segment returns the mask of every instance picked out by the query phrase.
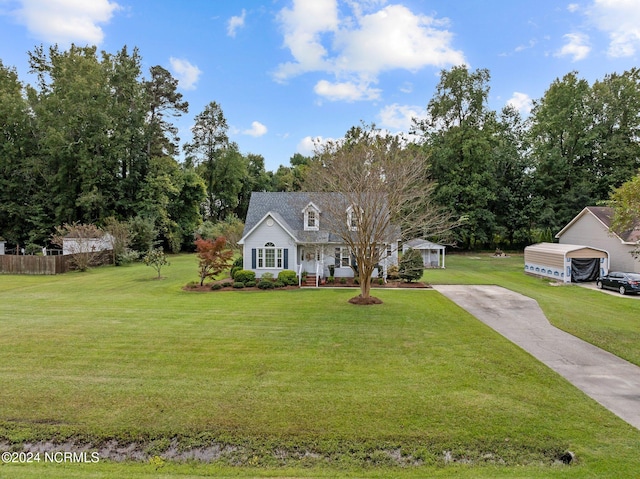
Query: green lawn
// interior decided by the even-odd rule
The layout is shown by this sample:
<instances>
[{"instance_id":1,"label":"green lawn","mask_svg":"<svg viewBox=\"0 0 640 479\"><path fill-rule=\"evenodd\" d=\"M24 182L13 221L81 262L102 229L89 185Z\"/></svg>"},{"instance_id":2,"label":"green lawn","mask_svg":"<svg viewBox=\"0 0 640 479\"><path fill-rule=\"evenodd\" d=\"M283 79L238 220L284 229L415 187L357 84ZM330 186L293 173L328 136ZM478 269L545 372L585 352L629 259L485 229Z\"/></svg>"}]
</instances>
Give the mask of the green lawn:
<instances>
[{"instance_id":1,"label":"green lawn","mask_svg":"<svg viewBox=\"0 0 640 479\"><path fill-rule=\"evenodd\" d=\"M557 327L615 354L635 364L640 365L640 300L633 299L586 289L576 285L550 286L551 280L534 277L524 274L524 263L522 255L516 255L506 258L495 258L488 254L451 255L446 258L446 270L426 270L423 279L428 282L436 284L496 284L518 292L537 300L550 322Z\"/></svg>"},{"instance_id":2,"label":"green lawn","mask_svg":"<svg viewBox=\"0 0 640 479\"><path fill-rule=\"evenodd\" d=\"M160 282L154 279L154 270L143 266L111 267L53 277L0 276L0 445L0 450L28 441L51 440L93 445L98 450L115 441L151 456L196 448L221 455L212 463L154 460L123 463L0 465L0 477L230 477L634 477L640 469L640 433L592 401L555 374L433 290L375 291L385 304L360 308L346 302L356 292L342 289L253 292L235 291L200 293L182 291L181 286L198 278L194 256L173 257ZM561 321L597 336L602 317L584 318L574 311L576 303L604 301L620 315L608 344L633 350L616 339L637 316L639 303L570 287L553 287L519 272L516 259L499 260L450 257L446 271L428 271L424 278L436 282L504 284L536 298L559 325ZM568 448L577 454L577 462L569 467L555 461Z\"/></svg>"}]
</instances>

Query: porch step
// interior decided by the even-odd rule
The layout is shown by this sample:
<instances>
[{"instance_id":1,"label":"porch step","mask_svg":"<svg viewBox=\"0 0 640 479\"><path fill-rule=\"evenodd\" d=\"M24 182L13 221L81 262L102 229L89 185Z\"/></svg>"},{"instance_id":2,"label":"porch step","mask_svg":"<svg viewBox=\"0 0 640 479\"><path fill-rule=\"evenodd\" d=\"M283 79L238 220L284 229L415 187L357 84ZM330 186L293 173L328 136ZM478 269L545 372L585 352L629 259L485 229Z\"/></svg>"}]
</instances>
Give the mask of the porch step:
<instances>
[{"instance_id":1,"label":"porch step","mask_svg":"<svg viewBox=\"0 0 640 479\"><path fill-rule=\"evenodd\" d=\"M316 287L316 275L314 274L307 274L306 279L302 284L302 286L309 287Z\"/></svg>"}]
</instances>

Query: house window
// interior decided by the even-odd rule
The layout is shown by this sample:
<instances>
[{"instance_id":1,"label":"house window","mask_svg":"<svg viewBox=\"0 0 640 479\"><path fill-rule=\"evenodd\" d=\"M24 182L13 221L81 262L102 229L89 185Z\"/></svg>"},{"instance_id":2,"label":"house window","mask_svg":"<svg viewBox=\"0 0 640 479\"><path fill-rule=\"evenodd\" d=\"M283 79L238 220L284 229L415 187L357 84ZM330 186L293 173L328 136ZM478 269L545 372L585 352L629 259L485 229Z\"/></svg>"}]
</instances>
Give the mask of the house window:
<instances>
[{"instance_id":1,"label":"house window","mask_svg":"<svg viewBox=\"0 0 640 479\"><path fill-rule=\"evenodd\" d=\"M266 243L264 248L259 248L257 251L257 268L274 269L282 269L283 257L283 252L282 248L276 248L273 242Z\"/></svg>"},{"instance_id":2,"label":"house window","mask_svg":"<svg viewBox=\"0 0 640 479\"><path fill-rule=\"evenodd\" d=\"M392 247L391 245L387 245L386 251L386 255L387 257L391 257L392 255Z\"/></svg>"},{"instance_id":3,"label":"house window","mask_svg":"<svg viewBox=\"0 0 640 479\"><path fill-rule=\"evenodd\" d=\"M347 247L339 247L335 249L335 267L350 267L350 262L351 256Z\"/></svg>"}]
</instances>

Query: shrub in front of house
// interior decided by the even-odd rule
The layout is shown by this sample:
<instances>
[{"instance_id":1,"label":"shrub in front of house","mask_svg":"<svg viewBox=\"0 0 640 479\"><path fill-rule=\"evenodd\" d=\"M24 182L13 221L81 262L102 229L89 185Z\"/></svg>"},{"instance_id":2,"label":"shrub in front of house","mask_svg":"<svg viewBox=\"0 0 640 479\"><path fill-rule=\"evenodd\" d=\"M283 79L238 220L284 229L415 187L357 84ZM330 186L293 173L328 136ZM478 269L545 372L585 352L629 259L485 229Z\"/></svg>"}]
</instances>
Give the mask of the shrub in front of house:
<instances>
[{"instance_id":1,"label":"shrub in front of house","mask_svg":"<svg viewBox=\"0 0 640 479\"><path fill-rule=\"evenodd\" d=\"M327 279L327 284L334 284L335 282L335 277L333 276L329 276Z\"/></svg>"},{"instance_id":2,"label":"shrub in front of house","mask_svg":"<svg viewBox=\"0 0 640 479\"><path fill-rule=\"evenodd\" d=\"M232 287L233 283L228 281L224 282L221 285L223 288Z\"/></svg>"},{"instance_id":3,"label":"shrub in front of house","mask_svg":"<svg viewBox=\"0 0 640 479\"><path fill-rule=\"evenodd\" d=\"M237 289L241 289L245 287L245 284L242 282L234 282L233 284L233 288Z\"/></svg>"},{"instance_id":4,"label":"shrub in front of house","mask_svg":"<svg viewBox=\"0 0 640 479\"><path fill-rule=\"evenodd\" d=\"M251 287L255 287L257 283L255 282L257 281L249 281L245 283L244 283L247 288Z\"/></svg>"},{"instance_id":5,"label":"shrub in front of house","mask_svg":"<svg viewBox=\"0 0 640 479\"><path fill-rule=\"evenodd\" d=\"M234 266L232 266L229 272L229 276L233 279L236 273L242 269L242 267Z\"/></svg>"},{"instance_id":6,"label":"shrub in front of house","mask_svg":"<svg viewBox=\"0 0 640 479\"><path fill-rule=\"evenodd\" d=\"M396 265L390 265L387 271L387 279L390 280L396 280L400 279L398 266Z\"/></svg>"},{"instance_id":7,"label":"shrub in front of house","mask_svg":"<svg viewBox=\"0 0 640 479\"><path fill-rule=\"evenodd\" d=\"M277 280L273 283L275 288L282 288L286 286L287 285L283 282L279 280Z\"/></svg>"},{"instance_id":8,"label":"shrub in front of house","mask_svg":"<svg viewBox=\"0 0 640 479\"><path fill-rule=\"evenodd\" d=\"M399 265L399 276L406 281L410 282L418 280L422 277L424 270L423 260L420 252L413 249L409 249L404 253Z\"/></svg>"},{"instance_id":9,"label":"shrub in front of house","mask_svg":"<svg viewBox=\"0 0 640 479\"><path fill-rule=\"evenodd\" d=\"M273 281L274 277L274 274L270 272L265 272L261 275L260 279L262 280L266 280Z\"/></svg>"},{"instance_id":10,"label":"shrub in front of house","mask_svg":"<svg viewBox=\"0 0 640 479\"><path fill-rule=\"evenodd\" d=\"M340 281L340 284L344 284L343 285L347 283L347 279L345 277L341 277L339 281Z\"/></svg>"},{"instance_id":11,"label":"shrub in front of house","mask_svg":"<svg viewBox=\"0 0 640 479\"><path fill-rule=\"evenodd\" d=\"M284 270L279 272L278 277L277 279L285 285L291 285L289 286L297 285L298 283L297 275L296 275L295 271L289 270Z\"/></svg>"},{"instance_id":12,"label":"shrub in front of house","mask_svg":"<svg viewBox=\"0 0 640 479\"><path fill-rule=\"evenodd\" d=\"M215 283L211 285L211 290L218 290L222 289L223 285L219 283Z\"/></svg>"},{"instance_id":13,"label":"shrub in front of house","mask_svg":"<svg viewBox=\"0 0 640 479\"><path fill-rule=\"evenodd\" d=\"M276 288L274 282L269 279L263 279L257 283L257 287L264 290L268 289L272 289Z\"/></svg>"},{"instance_id":14,"label":"shrub in front of house","mask_svg":"<svg viewBox=\"0 0 640 479\"><path fill-rule=\"evenodd\" d=\"M234 281L237 282L245 283L250 281L254 281L256 280L256 276L254 271L241 269L241 270L236 271L234 276L233 277Z\"/></svg>"}]
</instances>

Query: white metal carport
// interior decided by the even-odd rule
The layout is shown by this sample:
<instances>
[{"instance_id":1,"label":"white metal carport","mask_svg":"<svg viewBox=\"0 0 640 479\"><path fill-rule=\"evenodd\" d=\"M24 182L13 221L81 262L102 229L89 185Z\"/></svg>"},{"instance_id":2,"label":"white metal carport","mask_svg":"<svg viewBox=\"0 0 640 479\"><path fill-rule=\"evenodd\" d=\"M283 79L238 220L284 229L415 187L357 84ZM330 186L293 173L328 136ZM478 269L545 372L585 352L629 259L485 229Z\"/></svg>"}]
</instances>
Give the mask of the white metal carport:
<instances>
[{"instance_id":1,"label":"white metal carport","mask_svg":"<svg viewBox=\"0 0 640 479\"><path fill-rule=\"evenodd\" d=\"M583 260L589 259L598 260L599 274L604 275L608 273L609 269L609 255L606 250L580 245L549 243L540 243L526 247L524 253L525 272L533 275L549 277L567 283L572 282L572 259Z\"/></svg>"}]
</instances>

